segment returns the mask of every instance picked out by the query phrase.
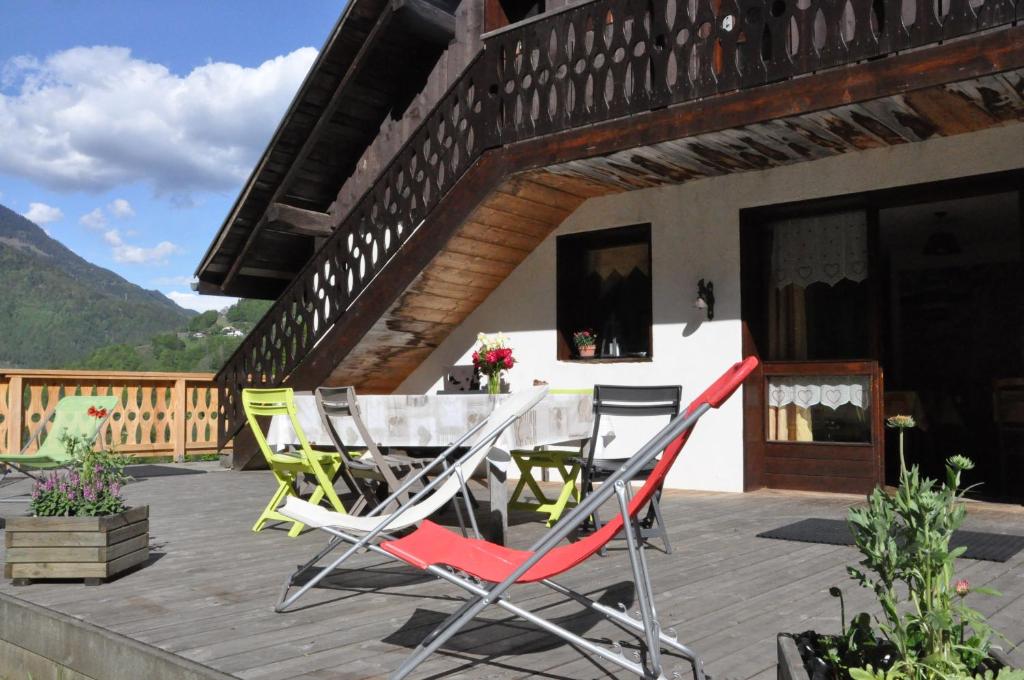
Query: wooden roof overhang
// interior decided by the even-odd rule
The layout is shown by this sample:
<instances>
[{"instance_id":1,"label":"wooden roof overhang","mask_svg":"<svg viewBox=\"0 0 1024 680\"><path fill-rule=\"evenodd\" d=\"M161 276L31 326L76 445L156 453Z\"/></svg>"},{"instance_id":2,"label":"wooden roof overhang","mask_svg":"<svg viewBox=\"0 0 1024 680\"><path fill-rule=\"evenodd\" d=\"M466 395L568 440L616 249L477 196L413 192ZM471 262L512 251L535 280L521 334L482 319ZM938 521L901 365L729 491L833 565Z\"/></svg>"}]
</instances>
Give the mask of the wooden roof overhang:
<instances>
[{"instance_id":1,"label":"wooden roof overhang","mask_svg":"<svg viewBox=\"0 0 1024 680\"><path fill-rule=\"evenodd\" d=\"M319 352L288 380L296 384L309 379L336 385L353 385L368 393L391 393L564 219L589 197L685 182L731 173L769 168L869 149L964 133L1024 121L1024 26L991 34L885 60L634 116L625 124L615 121L508 146L482 158L468 183L444 199L433 230L411 237L401 268L381 271L373 293L362 296L329 336L329 349ZM529 168L508 176L508 168Z\"/></svg>"},{"instance_id":2,"label":"wooden roof overhang","mask_svg":"<svg viewBox=\"0 0 1024 680\"><path fill-rule=\"evenodd\" d=\"M319 239L329 234L336 223L329 211L343 183L351 176L362 153L370 145L388 114L398 118L422 87L433 66L455 33L452 0L350 0L324 45L263 154L195 273L201 293L272 299L277 297L315 250Z\"/></svg>"}]
</instances>

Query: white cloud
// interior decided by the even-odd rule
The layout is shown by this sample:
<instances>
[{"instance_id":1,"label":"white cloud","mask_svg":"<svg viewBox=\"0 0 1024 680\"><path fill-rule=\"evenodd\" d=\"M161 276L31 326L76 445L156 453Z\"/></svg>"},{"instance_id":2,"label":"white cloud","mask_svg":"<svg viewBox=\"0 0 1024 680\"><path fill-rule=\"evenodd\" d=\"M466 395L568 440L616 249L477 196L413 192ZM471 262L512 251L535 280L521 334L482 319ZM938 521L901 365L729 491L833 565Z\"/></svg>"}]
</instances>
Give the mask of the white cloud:
<instances>
[{"instance_id":1,"label":"white cloud","mask_svg":"<svg viewBox=\"0 0 1024 680\"><path fill-rule=\"evenodd\" d=\"M40 59L16 56L0 66L0 172L28 178L59 190L108 190L124 182L147 181L158 193L173 196L196 190L223 190L235 187L247 176L316 55L314 48L302 48L250 68L225 62L208 63L183 76L172 73L165 66L135 58L127 47L75 47Z\"/></svg>"},{"instance_id":2,"label":"white cloud","mask_svg":"<svg viewBox=\"0 0 1024 680\"><path fill-rule=\"evenodd\" d=\"M129 244L125 242L116 228L103 233L104 240L111 246L114 260L121 263L144 264L164 264L169 256L183 252L180 247L168 241L163 241L152 247L148 248Z\"/></svg>"},{"instance_id":3,"label":"white cloud","mask_svg":"<svg viewBox=\"0 0 1024 680\"><path fill-rule=\"evenodd\" d=\"M61 209L39 202L30 202L28 211L22 214L27 219L38 225L42 225L61 220L64 216Z\"/></svg>"},{"instance_id":4,"label":"white cloud","mask_svg":"<svg viewBox=\"0 0 1024 680\"><path fill-rule=\"evenodd\" d=\"M108 205L108 209L116 218L123 219L131 218L135 216L135 212L130 202L122 198L117 198Z\"/></svg>"},{"instance_id":5,"label":"white cloud","mask_svg":"<svg viewBox=\"0 0 1024 680\"><path fill-rule=\"evenodd\" d=\"M79 222L89 229L96 231L103 230L107 224L107 220L101 208L97 208L80 217Z\"/></svg>"},{"instance_id":6,"label":"white cloud","mask_svg":"<svg viewBox=\"0 0 1024 680\"><path fill-rule=\"evenodd\" d=\"M169 298L179 305L183 307L201 312L212 310L220 311L236 303L239 298L233 298L217 296L200 295L196 293L184 293L174 291L164 294Z\"/></svg>"}]
</instances>

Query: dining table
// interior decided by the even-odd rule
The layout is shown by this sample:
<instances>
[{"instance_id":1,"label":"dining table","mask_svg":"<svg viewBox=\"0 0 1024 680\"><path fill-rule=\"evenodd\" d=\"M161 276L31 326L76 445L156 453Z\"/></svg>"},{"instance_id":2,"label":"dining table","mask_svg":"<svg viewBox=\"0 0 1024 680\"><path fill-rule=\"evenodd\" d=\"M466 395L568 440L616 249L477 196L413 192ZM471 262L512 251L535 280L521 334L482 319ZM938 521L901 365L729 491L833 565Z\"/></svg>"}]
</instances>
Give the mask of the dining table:
<instances>
[{"instance_id":1,"label":"dining table","mask_svg":"<svg viewBox=\"0 0 1024 680\"><path fill-rule=\"evenodd\" d=\"M454 394L411 394L359 395L358 402L361 416L369 434L380 448L438 453L458 441L459 437L481 421L508 395L469 392ZM578 444L592 435L593 419L592 398L591 394L548 394L530 411L519 418L503 432L486 458L486 475L489 494L489 518L486 538L504 545L508 529L508 503L507 476L511 461L510 451L563 444ZM332 441L317 410L314 395L297 391L295 400L298 423L312 446L333 446ZM273 416L267 434L267 442L279 451L297 445L298 439L287 416ZM332 417L332 424L347 448L358 449L364 444L351 416Z\"/></svg>"}]
</instances>

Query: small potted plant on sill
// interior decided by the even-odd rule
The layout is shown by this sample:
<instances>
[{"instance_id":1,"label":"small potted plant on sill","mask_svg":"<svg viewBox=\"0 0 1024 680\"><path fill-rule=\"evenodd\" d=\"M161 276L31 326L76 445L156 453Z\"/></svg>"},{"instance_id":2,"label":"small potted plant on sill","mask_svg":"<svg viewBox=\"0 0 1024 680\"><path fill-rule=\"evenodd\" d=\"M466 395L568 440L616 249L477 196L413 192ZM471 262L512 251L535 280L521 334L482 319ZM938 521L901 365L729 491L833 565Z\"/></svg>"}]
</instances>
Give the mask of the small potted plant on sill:
<instances>
[{"instance_id":1,"label":"small potted plant on sill","mask_svg":"<svg viewBox=\"0 0 1024 680\"><path fill-rule=\"evenodd\" d=\"M112 449L94 451L87 438L62 434L60 439L75 462L66 470L48 473L36 481L32 492L30 510L32 516L8 519L5 528L5 556L4 575L15 585L25 585L37 579L83 579L87 585L95 585L148 559L148 506L128 507L122 493L122 487L128 478L124 471L126 460ZM106 418L105 411L90 408L90 416Z\"/></svg>"},{"instance_id":2,"label":"small potted plant on sill","mask_svg":"<svg viewBox=\"0 0 1024 680\"><path fill-rule=\"evenodd\" d=\"M1000 595L990 588L972 587L966 579L954 577L955 561L966 548L949 549L950 539L963 522L967 512L964 497L969 489L960 489L962 473L973 468L973 463L964 456L952 456L947 462L945 483L922 477L917 466L907 468L902 454L903 432L915 425L910 416L893 416L886 425L900 431L900 486L892 496L878 486L868 497L866 507L851 508L847 517L856 545L863 558L858 565L846 568L852 580L874 592L883 615L874 619L867 613L858 613L847 623L841 590L835 586L828 592L840 602L842 629L839 635L822 634L812 630L797 634L780 633L778 644L778 677L782 680L938 680L979 678L983 680L1024 680L1024 671L1012 667L1012 661L991 643L998 636L982 614L967 604L968 595Z\"/></svg>"},{"instance_id":3,"label":"small potted plant on sill","mask_svg":"<svg viewBox=\"0 0 1024 680\"><path fill-rule=\"evenodd\" d=\"M594 357L596 352L597 336L592 330L588 329L573 332L573 341L576 347L578 355L582 358L589 358Z\"/></svg>"},{"instance_id":4,"label":"small potted plant on sill","mask_svg":"<svg viewBox=\"0 0 1024 680\"><path fill-rule=\"evenodd\" d=\"M508 337L499 332L495 335L488 335L480 332L477 337L478 345L472 355L473 364L478 373L487 377L487 393L493 395L498 394L508 389L501 379L503 372L511 369L516 364L512 349L507 347Z\"/></svg>"}]
</instances>

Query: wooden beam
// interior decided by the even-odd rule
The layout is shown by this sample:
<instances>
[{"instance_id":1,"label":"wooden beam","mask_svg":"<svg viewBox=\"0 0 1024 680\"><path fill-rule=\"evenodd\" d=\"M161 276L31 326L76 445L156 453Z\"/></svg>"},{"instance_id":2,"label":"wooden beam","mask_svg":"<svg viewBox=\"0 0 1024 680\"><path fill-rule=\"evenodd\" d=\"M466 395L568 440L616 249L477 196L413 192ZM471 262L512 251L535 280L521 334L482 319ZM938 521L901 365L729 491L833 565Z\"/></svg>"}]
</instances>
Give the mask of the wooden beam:
<instances>
[{"instance_id":1,"label":"wooden beam","mask_svg":"<svg viewBox=\"0 0 1024 680\"><path fill-rule=\"evenodd\" d=\"M426 0L392 0L392 9L397 19L401 21L403 28L428 42L442 46L448 45L455 36L455 19L454 15Z\"/></svg>"},{"instance_id":2,"label":"wooden beam","mask_svg":"<svg viewBox=\"0 0 1024 680\"><path fill-rule=\"evenodd\" d=\"M275 188L270 204L279 203L296 177L302 165L312 152L318 139L330 125L339 107L346 98L345 94L348 84L356 78L365 65L367 58L375 46L378 37L393 18L393 10L389 4L381 13L373 27L367 35L344 76L338 84L316 123L304 141L299 151L292 160L285 175Z\"/></svg>"},{"instance_id":3,"label":"wooden beam","mask_svg":"<svg viewBox=\"0 0 1024 680\"><path fill-rule=\"evenodd\" d=\"M333 216L328 213L308 210L281 203L272 203L266 211L267 228L283 233L295 234L306 236L329 236L336 227Z\"/></svg>"},{"instance_id":4,"label":"wooden beam","mask_svg":"<svg viewBox=\"0 0 1024 680\"><path fill-rule=\"evenodd\" d=\"M226 293L229 287L234 281L241 269L245 258L257 239L261 229L267 221L266 214L254 225L241 249L239 250L227 272L221 284L221 291Z\"/></svg>"}]
</instances>

